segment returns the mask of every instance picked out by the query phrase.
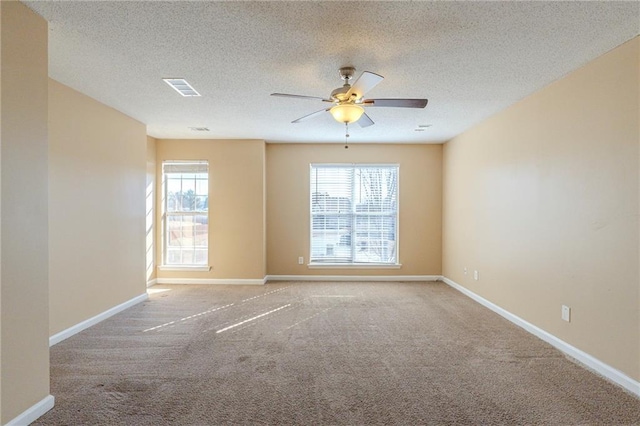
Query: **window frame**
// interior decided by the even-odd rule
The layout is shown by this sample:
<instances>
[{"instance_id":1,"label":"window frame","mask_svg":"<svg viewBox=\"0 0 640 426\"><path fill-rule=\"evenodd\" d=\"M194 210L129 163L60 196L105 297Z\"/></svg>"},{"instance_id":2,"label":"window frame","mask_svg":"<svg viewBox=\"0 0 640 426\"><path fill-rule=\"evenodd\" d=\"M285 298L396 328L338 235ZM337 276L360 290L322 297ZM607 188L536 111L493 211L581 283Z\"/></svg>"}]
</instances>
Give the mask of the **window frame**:
<instances>
[{"instance_id":1,"label":"window frame","mask_svg":"<svg viewBox=\"0 0 640 426\"><path fill-rule=\"evenodd\" d=\"M161 264L157 267L161 270L187 271L210 271L209 260L210 251L209 248L209 236L210 229L209 224L210 220L209 207L210 177L209 160L164 160L161 164L161 171L162 197L161 208L162 249ZM206 216L207 220L206 261L203 263L167 263L168 251L168 217L193 217L194 224L196 216ZM168 191L167 176L173 173L206 173L201 171L169 172L164 171L166 165L185 166L206 167L207 183L207 206L206 210L197 210L168 212ZM196 246L194 240L194 255ZM194 197L198 196L196 191Z\"/></svg>"},{"instance_id":2,"label":"window frame","mask_svg":"<svg viewBox=\"0 0 640 426\"><path fill-rule=\"evenodd\" d=\"M309 187L309 241L308 268L323 268L376 269L385 268L394 269L403 266L400 262L399 239L400 197L400 165L397 163L311 163L309 167L309 176L308 181ZM353 243L357 227L355 225L356 217L369 217L377 215L365 214L357 211L356 203L354 199L356 181L355 174L357 169L374 168L378 168L395 169L396 173L395 198L395 226L393 230L395 238L395 262L355 262L356 244L351 244L351 262L325 261L319 261L313 257L313 251L314 215L313 211L314 195L312 177L314 168L351 168L353 171L352 185L350 202L351 206L351 210L348 214L338 213L331 216L347 216L351 218L350 226L351 230L350 237Z\"/></svg>"}]
</instances>

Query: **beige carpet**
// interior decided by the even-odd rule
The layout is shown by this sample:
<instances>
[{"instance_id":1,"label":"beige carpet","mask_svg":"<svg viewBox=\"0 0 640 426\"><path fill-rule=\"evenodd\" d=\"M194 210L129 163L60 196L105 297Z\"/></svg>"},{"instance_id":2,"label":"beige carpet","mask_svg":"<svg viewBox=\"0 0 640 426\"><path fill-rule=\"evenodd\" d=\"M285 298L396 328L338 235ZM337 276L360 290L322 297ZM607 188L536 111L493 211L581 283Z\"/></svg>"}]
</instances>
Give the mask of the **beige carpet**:
<instances>
[{"instance_id":1,"label":"beige carpet","mask_svg":"<svg viewBox=\"0 0 640 426\"><path fill-rule=\"evenodd\" d=\"M51 351L52 391L57 406L35 423L41 425L108 425L329 424L367 425L372 424L486 424L604 425L640 424L640 400L565 358L560 352L442 283L376 283L274 283L263 286L156 286L149 300L54 346Z\"/></svg>"}]
</instances>

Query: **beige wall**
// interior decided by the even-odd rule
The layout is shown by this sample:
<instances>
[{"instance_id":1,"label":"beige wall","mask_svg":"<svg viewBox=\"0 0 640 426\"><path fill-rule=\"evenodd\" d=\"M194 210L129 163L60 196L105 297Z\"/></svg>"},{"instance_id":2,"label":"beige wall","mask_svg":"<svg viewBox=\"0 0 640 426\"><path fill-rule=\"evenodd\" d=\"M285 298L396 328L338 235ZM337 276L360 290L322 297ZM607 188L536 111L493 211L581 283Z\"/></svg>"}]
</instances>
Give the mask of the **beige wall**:
<instances>
[{"instance_id":1,"label":"beige wall","mask_svg":"<svg viewBox=\"0 0 640 426\"><path fill-rule=\"evenodd\" d=\"M146 273L145 277L148 282L156 277L156 265L155 256L156 238L155 213L156 191L156 139L147 136L146 179L146 203L145 212L146 216L145 239L145 267Z\"/></svg>"},{"instance_id":2,"label":"beige wall","mask_svg":"<svg viewBox=\"0 0 640 426\"><path fill-rule=\"evenodd\" d=\"M135 297L145 293L145 216L146 126L125 115L51 79L49 89L49 115L50 161L49 166L50 334L55 334Z\"/></svg>"},{"instance_id":3,"label":"beige wall","mask_svg":"<svg viewBox=\"0 0 640 426\"><path fill-rule=\"evenodd\" d=\"M236 279L263 279L265 275L264 252L265 225L264 212L264 185L265 149L263 140L157 140L157 182L161 182L162 170L162 162L168 160L208 160L210 175L209 198L209 265L213 268L208 272L193 272L160 270L156 273L159 278ZM157 221L158 225L157 242L157 258L160 265L162 260L161 243L162 239L161 196L157 198Z\"/></svg>"},{"instance_id":4,"label":"beige wall","mask_svg":"<svg viewBox=\"0 0 640 426\"><path fill-rule=\"evenodd\" d=\"M639 60L640 40L636 38L511 107L447 143L444 150L444 275L494 303L634 378L640 380L639 171ZM572 307L571 323L560 320L562 304ZM480 270L479 282L472 279L472 270Z\"/></svg>"},{"instance_id":5,"label":"beige wall","mask_svg":"<svg viewBox=\"0 0 640 426\"><path fill-rule=\"evenodd\" d=\"M269 275L441 275L442 145L404 145L358 144L346 149L341 145L291 144L267 144L267 269ZM351 269L347 268L319 269L309 269L306 265L308 261L310 246L309 228L310 224L309 205L309 167L311 163L394 163L400 165L399 189L399 261L403 266L399 269ZM298 256L304 256L305 265L297 265Z\"/></svg>"},{"instance_id":6,"label":"beige wall","mask_svg":"<svg viewBox=\"0 0 640 426\"><path fill-rule=\"evenodd\" d=\"M0 424L3 424L2 419L2 378L1 380L2 372L2 265L1 258L2 254L1 245L2 238L1 225L1 215L0 217ZM2 137L2 63L2 47L1 49L2 41L2 12L3 8L0 4L0 214L2 206L1 187L2 181L1 177Z\"/></svg>"},{"instance_id":7,"label":"beige wall","mask_svg":"<svg viewBox=\"0 0 640 426\"><path fill-rule=\"evenodd\" d=\"M17 1L0 1L1 108L2 126L0 136L0 254L0 291L1 297L0 318L1 363L0 367L1 409L0 423L4 424L49 395L48 301L47 196L47 22Z\"/></svg>"}]
</instances>

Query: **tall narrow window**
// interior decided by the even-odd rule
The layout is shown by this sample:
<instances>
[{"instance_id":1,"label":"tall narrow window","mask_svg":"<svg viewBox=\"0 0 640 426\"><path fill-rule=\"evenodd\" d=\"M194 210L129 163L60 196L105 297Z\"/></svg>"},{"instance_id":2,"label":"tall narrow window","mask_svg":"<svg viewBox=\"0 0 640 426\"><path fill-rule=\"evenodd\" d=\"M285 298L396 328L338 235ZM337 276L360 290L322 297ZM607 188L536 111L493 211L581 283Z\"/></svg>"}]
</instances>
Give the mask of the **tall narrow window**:
<instances>
[{"instance_id":1,"label":"tall narrow window","mask_svg":"<svg viewBox=\"0 0 640 426\"><path fill-rule=\"evenodd\" d=\"M163 226L164 234L163 249L163 263L167 266L203 266L208 265L208 194L209 190L208 161L164 161L163 166Z\"/></svg>"},{"instance_id":2,"label":"tall narrow window","mask_svg":"<svg viewBox=\"0 0 640 426\"><path fill-rule=\"evenodd\" d=\"M397 223L398 165L334 165L312 164L310 172L311 249L310 262L314 264L397 264Z\"/></svg>"}]
</instances>

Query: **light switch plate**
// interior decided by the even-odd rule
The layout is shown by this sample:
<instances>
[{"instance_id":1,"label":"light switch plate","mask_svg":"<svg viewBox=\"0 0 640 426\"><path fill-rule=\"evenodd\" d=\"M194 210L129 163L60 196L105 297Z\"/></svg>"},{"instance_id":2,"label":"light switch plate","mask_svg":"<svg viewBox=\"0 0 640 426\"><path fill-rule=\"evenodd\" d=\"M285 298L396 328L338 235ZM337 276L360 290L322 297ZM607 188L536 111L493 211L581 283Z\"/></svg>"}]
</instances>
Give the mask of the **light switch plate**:
<instances>
[{"instance_id":1,"label":"light switch plate","mask_svg":"<svg viewBox=\"0 0 640 426\"><path fill-rule=\"evenodd\" d=\"M571 316L571 308L565 305L562 305L562 315L561 313L562 320L569 322L570 322Z\"/></svg>"}]
</instances>

